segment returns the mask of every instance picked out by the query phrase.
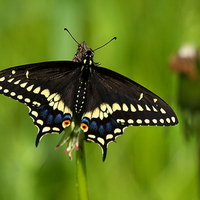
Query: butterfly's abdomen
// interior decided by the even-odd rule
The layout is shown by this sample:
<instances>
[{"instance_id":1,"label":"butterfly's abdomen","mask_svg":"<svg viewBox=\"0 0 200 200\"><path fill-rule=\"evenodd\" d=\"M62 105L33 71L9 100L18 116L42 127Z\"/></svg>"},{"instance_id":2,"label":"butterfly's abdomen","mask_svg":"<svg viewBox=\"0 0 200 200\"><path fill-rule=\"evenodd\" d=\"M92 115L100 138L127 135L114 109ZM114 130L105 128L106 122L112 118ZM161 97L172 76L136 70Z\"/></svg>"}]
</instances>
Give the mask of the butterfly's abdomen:
<instances>
[{"instance_id":1,"label":"butterfly's abdomen","mask_svg":"<svg viewBox=\"0 0 200 200\"><path fill-rule=\"evenodd\" d=\"M82 74L79 80L79 84L76 95L74 109L75 113L78 114L82 113L83 108L86 101L87 87L88 80L90 73L89 67L87 67L83 66L82 69Z\"/></svg>"},{"instance_id":2,"label":"butterfly's abdomen","mask_svg":"<svg viewBox=\"0 0 200 200\"><path fill-rule=\"evenodd\" d=\"M82 110L85 102L87 89L86 88L87 82L80 82L80 87L79 85L76 97L74 109L75 109L75 113L79 114L79 112L80 114Z\"/></svg>"}]
</instances>

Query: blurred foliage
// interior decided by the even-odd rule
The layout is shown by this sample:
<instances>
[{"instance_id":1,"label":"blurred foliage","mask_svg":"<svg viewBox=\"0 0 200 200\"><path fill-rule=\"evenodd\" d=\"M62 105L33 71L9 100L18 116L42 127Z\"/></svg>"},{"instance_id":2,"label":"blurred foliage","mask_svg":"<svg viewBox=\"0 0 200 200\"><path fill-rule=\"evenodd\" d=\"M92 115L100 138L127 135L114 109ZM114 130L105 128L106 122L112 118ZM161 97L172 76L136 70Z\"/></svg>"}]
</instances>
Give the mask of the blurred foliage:
<instances>
[{"instance_id":1,"label":"blurred foliage","mask_svg":"<svg viewBox=\"0 0 200 200\"><path fill-rule=\"evenodd\" d=\"M106 162L101 162L101 150L95 143L86 143L87 172L90 198L97 200L108 199L179 200L198 199L198 189L197 143L195 138L191 138L190 142L187 142L182 134L183 130L182 117L177 104L177 77L167 69L170 54L178 48L184 41L190 41L199 46L200 24L199 25L200 14L199 10L200 0L183 0L139 1L133 0L97 1L85 0L64 1L46 0L41 1L19 0L0 0L0 69L19 65L50 60L71 60L76 51L77 45L62 28L67 27L78 41L85 41L92 48L96 48L103 44L116 35L119 39L96 52L95 61L110 69L114 70L127 76L153 91L167 101L177 113L180 121L179 125L175 127L131 127L126 130L123 136L119 137L116 144L110 144ZM13 199L18 200L43 200L78 199L76 191L75 160L71 161L62 153L64 146L55 152L54 148L61 136L57 135L51 135L44 138L37 149L33 146L37 130L34 126L25 106L6 97L0 96L0 149L0 182L1 186L0 195L1 200Z\"/></svg>"},{"instance_id":2,"label":"blurred foliage","mask_svg":"<svg viewBox=\"0 0 200 200\"><path fill-rule=\"evenodd\" d=\"M199 74L200 70L200 54L199 49L192 44L183 44L179 49L170 59L170 67L172 71L178 75L178 97L177 101L180 109L182 113L184 126L185 137L189 139L191 135L196 135L197 138L199 138L199 134L200 128L199 124L200 120L200 94L199 90L200 86L200 78ZM200 145L199 148L200 150ZM200 153L199 156L200 158ZM199 165L200 167L200 162Z\"/></svg>"}]
</instances>

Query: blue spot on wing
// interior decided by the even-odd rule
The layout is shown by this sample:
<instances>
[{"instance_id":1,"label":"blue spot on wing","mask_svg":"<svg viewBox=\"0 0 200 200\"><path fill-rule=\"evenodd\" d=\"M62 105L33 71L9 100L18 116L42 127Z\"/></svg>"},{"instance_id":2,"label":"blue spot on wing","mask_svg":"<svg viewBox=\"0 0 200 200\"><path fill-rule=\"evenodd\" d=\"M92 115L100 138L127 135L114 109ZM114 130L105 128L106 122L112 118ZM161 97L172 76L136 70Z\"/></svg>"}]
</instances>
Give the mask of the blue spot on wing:
<instances>
[{"instance_id":1,"label":"blue spot on wing","mask_svg":"<svg viewBox=\"0 0 200 200\"><path fill-rule=\"evenodd\" d=\"M72 120L72 118L70 114L66 114L63 118L63 120Z\"/></svg>"},{"instance_id":2,"label":"blue spot on wing","mask_svg":"<svg viewBox=\"0 0 200 200\"><path fill-rule=\"evenodd\" d=\"M98 129L97 123L94 121L92 121L89 127L91 131L92 131L96 132Z\"/></svg>"},{"instance_id":3,"label":"blue spot on wing","mask_svg":"<svg viewBox=\"0 0 200 200\"><path fill-rule=\"evenodd\" d=\"M100 135L104 135L105 129L103 125L100 125L98 130L100 134Z\"/></svg>"},{"instance_id":4,"label":"blue spot on wing","mask_svg":"<svg viewBox=\"0 0 200 200\"><path fill-rule=\"evenodd\" d=\"M110 118L106 118L105 120L101 120L93 118L94 119L90 120L87 118L83 118L81 122L82 123L86 123L89 127L88 133L93 134L97 136L98 135L104 136L108 134L109 133L113 133L114 129L120 126L119 125L112 117L108 117Z\"/></svg>"},{"instance_id":5,"label":"blue spot on wing","mask_svg":"<svg viewBox=\"0 0 200 200\"><path fill-rule=\"evenodd\" d=\"M46 122L48 124L52 124L53 120L53 115L49 114L47 117Z\"/></svg>"},{"instance_id":6,"label":"blue spot on wing","mask_svg":"<svg viewBox=\"0 0 200 200\"><path fill-rule=\"evenodd\" d=\"M54 117L54 122L57 123L61 123L63 120L63 118L61 114L57 114L55 118Z\"/></svg>"},{"instance_id":7,"label":"blue spot on wing","mask_svg":"<svg viewBox=\"0 0 200 200\"><path fill-rule=\"evenodd\" d=\"M46 118L49 112L47 111L49 110L44 109L46 110L41 110L40 112L40 116L44 118Z\"/></svg>"},{"instance_id":8,"label":"blue spot on wing","mask_svg":"<svg viewBox=\"0 0 200 200\"><path fill-rule=\"evenodd\" d=\"M113 130L113 126L112 126L111 122L107 122L106 125L106 130L107 132L111 132Z\"/></svg>"},{"instance_id":9,"label":"blue spot on wing","mask_svg":"<svg viewBox=\"0 0 200 200\"><path fill-rule=\"evenodd\" d=\"M114 120L112 117L110 120L111 126L115 127L115 129L118 125L119 124L115 121L117 120Z\"/></svg>"},{"instance_id":10,"label":"blue spot on wing","mask_svg":"<svg viewBox=\"0 0 200 200\"><path fill-rule=\"evenodd\" d=\"M89 120L87 118L83 118L81 122L82 123L84 123L88 125L89 124Z\"/></svg>"}]
</instances>

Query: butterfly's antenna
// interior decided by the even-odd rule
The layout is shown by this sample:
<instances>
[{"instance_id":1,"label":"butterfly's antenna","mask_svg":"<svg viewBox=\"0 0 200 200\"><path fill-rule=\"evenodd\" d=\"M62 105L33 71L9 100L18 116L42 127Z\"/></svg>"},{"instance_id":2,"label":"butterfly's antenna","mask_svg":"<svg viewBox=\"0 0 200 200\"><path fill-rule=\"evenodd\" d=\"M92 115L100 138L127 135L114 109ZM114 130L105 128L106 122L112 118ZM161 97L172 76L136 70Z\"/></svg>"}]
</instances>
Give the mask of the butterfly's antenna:
<instances>
[{"instance_id":1,"label":"butterfly's antenna","mask_svg":"<svg viewBox=\"0 0 200 200\"><path fill-rule=\"evenodd\" d=\"M74 41L78 44L80 44L78 42L73 36L67 28L64 28L65 31L67 31Z\"/></svg>"},{"instance_id":2,"label":"butterfly's antenna","mask_svg":"<svg viewBox=\"0 0 200 200\"><path fill-rule=\"evenodd\" d=\"M108 41L108 42L103 45L99 47L92 51L95 51L105 46L111 42L112 41L117 39L117 37L113 37L113 38Z\"/></svg>"}]
</instances>

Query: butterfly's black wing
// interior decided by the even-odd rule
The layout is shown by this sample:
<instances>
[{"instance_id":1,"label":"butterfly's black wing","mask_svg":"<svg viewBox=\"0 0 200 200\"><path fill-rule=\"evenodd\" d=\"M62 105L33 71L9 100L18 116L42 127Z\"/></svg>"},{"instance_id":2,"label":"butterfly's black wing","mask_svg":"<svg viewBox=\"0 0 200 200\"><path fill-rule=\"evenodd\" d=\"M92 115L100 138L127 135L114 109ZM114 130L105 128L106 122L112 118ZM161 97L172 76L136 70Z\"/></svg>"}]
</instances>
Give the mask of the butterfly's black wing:
<instances>
[{"instance_id":1,"label":"butterfly's black wing","mask_svg":"<svg viewBox=\"0 0 200 200\"><path fill-rule=\"evenodd\" d=\"M77 63L69 61L55 61L53 62L48 62L25 65L11 68L4 70L0 72L0 94L3 94L21 102L25 104L29 107L29 114L33 119L34 123L38 128L38 133L36 141L36 145L38 145L39 141L44 134L51 133L59 133L63 131L66 126L62 123L66 120L71 120L73 114L73 110L76 93L80 74L80 63Z\"/></svg>"},{"instance_id":2,"label":"butterfly's black wing","mask_svg":"<svg viewBox=\"0 0 200 200\"><path fill-rule=\"evenodd\" d=\"M87 139L93 141L97 143L102 147L103 153L103 160L106 156L107 147L109 142L114 141L117 136L121 135L126 127L131 125L136 126L144 125L163 126L168 126L177 124L178 120L175 114L168 104L156 95L150 91L133 81L117 73L107 69L100 67L94 67L90 79L88 86L87 100L85 104L85 112L81 120L88 125L89 129L85 133Z\"/></svg>"},{"instance_id":3,"label":"butterfly's black wing","mask_svg":"<svg viewBox=\"0 0 200 200\"><path fill-rule=\"evenodd\" d=\"M57 147L68 141L69 145L66 151L70 153L79 143L81 131L84 131L86 140L94 141L102 147L103 153L103 159L105 161L108 143L115 140L117 136L121 135L126 127L130 125L154 125L163 126L174 125L178 123L177 117L171 108L160 98L145 88L131 80L115 72L98 66L98 64L93 62L93 52L84 42L78 45L77 53L73 61L59 61L39 63L10 68L0 72L0 93L26 104L30 109L29 114L33 119L34 123L38 128L38 134L35 142L37 146L42 136L48 133L61 133L66 127L70 127L67 132L71 133L70 137L64 135Z\"/></svg>"}]
</instances>

